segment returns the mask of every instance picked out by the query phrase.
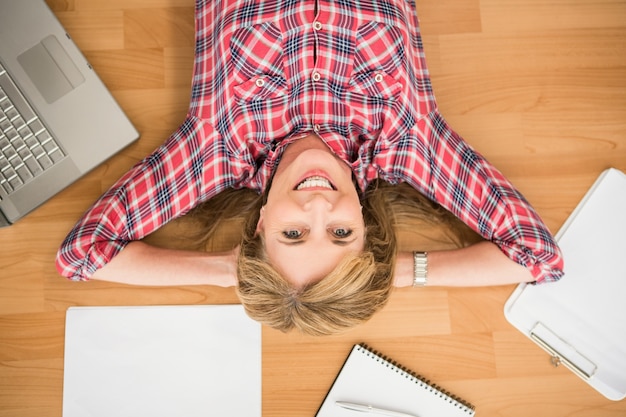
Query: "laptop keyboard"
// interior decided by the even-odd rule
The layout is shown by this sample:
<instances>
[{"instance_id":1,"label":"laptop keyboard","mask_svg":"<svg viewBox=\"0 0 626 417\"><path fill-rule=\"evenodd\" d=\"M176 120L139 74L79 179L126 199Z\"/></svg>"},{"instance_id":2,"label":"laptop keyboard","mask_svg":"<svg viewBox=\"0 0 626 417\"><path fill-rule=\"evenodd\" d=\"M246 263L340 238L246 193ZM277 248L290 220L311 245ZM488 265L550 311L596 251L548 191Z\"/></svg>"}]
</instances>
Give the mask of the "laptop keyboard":
<instances>
[{"instance_id":1,"label":"laptop keyboard","mask_svg":"<svg viewBox=\"0 0 626 417\"><path fill-rule=\"evenodd\" d=\"M41 174L63 159L65 155L50 133L21 93L0 62L0 188L7 193L11 193Z\"/></svg>"}]
</instances>

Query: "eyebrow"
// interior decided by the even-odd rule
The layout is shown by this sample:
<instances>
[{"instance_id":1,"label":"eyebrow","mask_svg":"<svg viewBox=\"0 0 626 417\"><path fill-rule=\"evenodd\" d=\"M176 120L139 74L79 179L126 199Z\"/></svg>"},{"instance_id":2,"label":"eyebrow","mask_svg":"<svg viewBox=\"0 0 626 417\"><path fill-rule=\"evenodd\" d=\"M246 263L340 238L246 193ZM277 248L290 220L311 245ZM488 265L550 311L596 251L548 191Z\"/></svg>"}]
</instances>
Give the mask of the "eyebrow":
<instances>
[{"instance_id":1,"label":"eyebrow","mask_svg":"<svg viewBox=\"0 0 626 417\"><path fill-rule=\"evenodd\" d=\"M278 242L284 245L289 246L297 246L306 243L306 240L300 240L288 241L280 240L279 238ZM349 245L357 240L357 238L348 241L346 240L337 239L330 241L334 244L338 246L344 247Z\"/></svg>"}]
</instances>

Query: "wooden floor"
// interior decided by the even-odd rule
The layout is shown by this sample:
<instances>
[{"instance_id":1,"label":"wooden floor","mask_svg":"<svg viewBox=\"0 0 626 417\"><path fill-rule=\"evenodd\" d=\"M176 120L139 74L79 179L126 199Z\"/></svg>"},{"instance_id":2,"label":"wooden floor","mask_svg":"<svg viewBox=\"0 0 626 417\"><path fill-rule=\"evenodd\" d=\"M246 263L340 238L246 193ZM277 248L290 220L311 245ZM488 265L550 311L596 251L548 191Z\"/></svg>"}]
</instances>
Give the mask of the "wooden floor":
<instances>
[{"instance_id":1,"label":"wooden floor","mask_svg":"<svg viewBox=\"0 0 626 417\"><path fill-rule=\"evenodd\" d=\"M518 186L542 216L555 233L599 174L610 166L626 171L626 0L417 0L426 51L440 108L452 125ZM52 0L48 2L142 134L139 141L15 225L0 232L0 417L61 416L65 309L75 305L126 305L236 303L234 290L206 287L136 288L104 283L71 283L58 276L53 265L56 249L79 215L128 168L162 142L182 120L187 108L193 53L193 0ZM626 401L610 402L564 368L551 367L548 356L505 321L502 308L514 287L471 289L406 289L395 291L388 306L370 322L340 337L315 338L263 329L263 408L265 416L313 416L353 342L366 342L474 404L480 416L585 417L626 416ZM182 234L184 222L169 226L161 236ZM226 234L214 246L227 245L233 236ZM182 239L168 241L185 245Z\"/></svg>"}]
</instances>

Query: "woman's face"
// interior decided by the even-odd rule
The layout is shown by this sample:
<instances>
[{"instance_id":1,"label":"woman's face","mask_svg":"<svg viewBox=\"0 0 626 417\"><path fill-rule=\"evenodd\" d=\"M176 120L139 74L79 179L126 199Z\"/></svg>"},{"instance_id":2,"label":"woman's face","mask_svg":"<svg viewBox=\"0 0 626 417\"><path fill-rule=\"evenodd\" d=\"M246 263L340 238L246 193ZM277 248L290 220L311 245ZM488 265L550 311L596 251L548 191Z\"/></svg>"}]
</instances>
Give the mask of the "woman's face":
<instances>
[{"instance_id":1,"label":"woman's face","mask_svg":"<svg viewBox=\"0 0 626 417\"><path fill-rule=\"evenodd\" d=\"M273 179L266 205L262 208L257 230L263 235L267 254L273 267L295 286L300 287L323 277L332 271L348 252L361 252L364 246L365 228L358 195L352 180L350 167L336 157L318 137L313 135L293 142L285 151Z\"/></svg>"}]
</instances>

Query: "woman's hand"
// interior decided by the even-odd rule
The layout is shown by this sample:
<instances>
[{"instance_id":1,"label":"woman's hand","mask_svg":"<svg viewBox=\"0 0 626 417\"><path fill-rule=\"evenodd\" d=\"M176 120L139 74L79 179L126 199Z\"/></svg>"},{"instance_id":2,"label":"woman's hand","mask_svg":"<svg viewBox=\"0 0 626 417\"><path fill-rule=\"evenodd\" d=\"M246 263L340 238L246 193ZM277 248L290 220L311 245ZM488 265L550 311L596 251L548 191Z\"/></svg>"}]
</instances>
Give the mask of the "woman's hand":
<instances>
[{"instance_id":1,"label":"woman's hand","mask_svg":"<svg viewBox=\"0 0 626 417\"><path fill-rule=\"evenodd\" d=\"M107 264L93 275L93 279L134 285L157 286L210 285L225 287L237 286L236 268L239 251L238 246L230 251L217 253L186 251L158 248L139 241L130 243L114 258Z\"/></svg>"},{"instance_id":2,"label":"woman's hand","mask_svg":"<svg viewBox=\"0 0 626 417\"><path fill-rule=\"evenodd\" d=\"M217 283L211 285L218 285L224 287L233 287L238 285L237 274L237 263L239 255L240 250L240 246L238 245L230 251L224 253L225 259L227 263L228 267L227 268L229 272L222 274L223 281L221 285ZM217 261L216 257L219 258L221 254L217 253L209 256L206 260L210 263Z\"/></svg>"}]
</instances>

